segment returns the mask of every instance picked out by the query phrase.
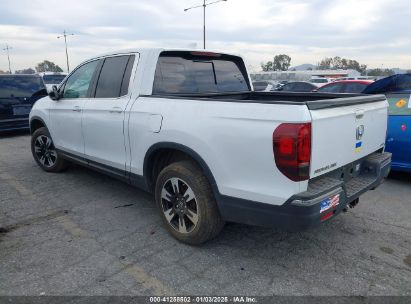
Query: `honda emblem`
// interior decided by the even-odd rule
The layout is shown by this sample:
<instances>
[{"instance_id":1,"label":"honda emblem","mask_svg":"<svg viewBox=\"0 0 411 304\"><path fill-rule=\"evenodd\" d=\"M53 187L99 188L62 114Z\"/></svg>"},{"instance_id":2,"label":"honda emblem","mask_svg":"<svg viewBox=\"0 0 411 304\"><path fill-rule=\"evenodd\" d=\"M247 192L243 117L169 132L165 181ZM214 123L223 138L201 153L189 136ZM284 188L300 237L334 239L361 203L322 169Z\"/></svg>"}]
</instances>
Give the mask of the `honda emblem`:
<instances>
[{"instance_id":1,"label":"honda emblem","mask_svg":"<svg viewBox=\"0 0 411 304\"><path fill-rule=\"evenodd\" d=\"M364 133L364 125L361 125L357 127L356 132L356 138L357 140L361 140Z\"/></svg>"}]
</instances>

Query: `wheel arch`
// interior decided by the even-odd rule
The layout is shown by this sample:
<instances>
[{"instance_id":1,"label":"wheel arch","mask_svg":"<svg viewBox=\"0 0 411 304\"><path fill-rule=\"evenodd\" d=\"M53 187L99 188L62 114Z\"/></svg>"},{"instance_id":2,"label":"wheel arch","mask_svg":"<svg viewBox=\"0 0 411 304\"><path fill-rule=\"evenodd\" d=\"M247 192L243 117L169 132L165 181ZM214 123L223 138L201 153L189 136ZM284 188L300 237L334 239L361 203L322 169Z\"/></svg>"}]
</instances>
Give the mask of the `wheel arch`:
<instances>
[{"instance_id":1,"label":"wheel arch","mask_svg":"<svg viewBox=\"0 0 411 304\"><path fill-rule=\"evenodd\" d=\"M202 157L194 150L184 145L171 142L162 142L152 145L147 151L144 159L143 174L149 190L153 191L155 184L155 180L159 172L164 167L173 162L186 159L191 159L199 166L211 185L214 196L217 198L219 194L218 188L213 174L209 167ZM162 160L164 161L163 165L158 163Z\"/></svg>"},{"instance_id":2,"label":"wheel arch","mask_svg":"<svg viewBox=\"0 0 411 304\"><path fill-rule=\"evenodd\" d=\"M47 128L46 124L43 119L38 116L33 116L30 120L30 134L32 134L38 129L42 127L46 127Z\"/></svg>"}]
</instances>

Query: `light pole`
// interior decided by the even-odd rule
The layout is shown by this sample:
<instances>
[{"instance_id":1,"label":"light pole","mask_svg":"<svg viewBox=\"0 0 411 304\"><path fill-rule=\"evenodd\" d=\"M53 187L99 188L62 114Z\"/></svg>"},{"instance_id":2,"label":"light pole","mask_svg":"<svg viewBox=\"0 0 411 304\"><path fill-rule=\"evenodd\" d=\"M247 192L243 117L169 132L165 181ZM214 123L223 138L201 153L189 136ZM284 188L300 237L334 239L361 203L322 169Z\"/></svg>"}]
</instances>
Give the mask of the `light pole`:
<instances>
[{"instance_id":1,"label":"light pole","mask_svg":"<svg viewBox=\"0 0 411 304\"><path fill-rule=\"evenodd\" d=\"M12 74L11 69L10 58L9 54L9 50L13 48L11 47L10 46L6 44L6 47L2 50L5 50L7 53L8 61L9 69L9 73Z\"/></svg>"},{"instance_id":2,"label":"light pole","mask_svg":"<svg viewBox=\"0 0 411 304\"><path fill-rule=\"evenodd\" d=\"M67 48L67 41L66 37L70 35L75 35L71 33L71 34L66 33L65 29L63 32L63 35L57 37L58 39L64 37L65 45L66 57L67 65L67 69L68 73L70 72L69 67L68 51Z\"/></svg>"},{"instance_id":3,"label":"light pole","mask_svg":"<svg viewBox=\"0 0 411 304\"><path fill-rule=\"evenodd\" d=\"M206 46L206 26L205 22L206 14L206 7L210 5L214 4L225 1L224 2L229 1L227 0L218 0L213 2L207 3L207 1L205 0L203 0L203 3L204 4L191 7L184 9L185 12L192 9L203 7L203 47L205 50Z\"/></svg>"}]
</instances>

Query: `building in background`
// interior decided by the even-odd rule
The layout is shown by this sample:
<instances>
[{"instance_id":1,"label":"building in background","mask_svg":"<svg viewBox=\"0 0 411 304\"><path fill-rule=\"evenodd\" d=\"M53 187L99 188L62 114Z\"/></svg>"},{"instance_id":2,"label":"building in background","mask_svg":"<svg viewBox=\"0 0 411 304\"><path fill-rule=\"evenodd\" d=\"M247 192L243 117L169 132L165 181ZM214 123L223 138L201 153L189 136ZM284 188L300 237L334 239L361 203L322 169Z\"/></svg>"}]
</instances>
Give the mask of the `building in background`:
<instances>
[{"instance_id":1,"label":"building in background","mask_svg":"<svg viewBox=\"0 0 411 304\"><path fill-rule=\"evenodd\" d=\"M326 78L332 81L339 78L352 77L358 77L362 75L356 70L314 70L292 71L289 70L287 71L258 72L250 74L252 81L260 81L264 80L279 81L310 81L311 79L321 77Z\"/></svg>"}]
</instances>

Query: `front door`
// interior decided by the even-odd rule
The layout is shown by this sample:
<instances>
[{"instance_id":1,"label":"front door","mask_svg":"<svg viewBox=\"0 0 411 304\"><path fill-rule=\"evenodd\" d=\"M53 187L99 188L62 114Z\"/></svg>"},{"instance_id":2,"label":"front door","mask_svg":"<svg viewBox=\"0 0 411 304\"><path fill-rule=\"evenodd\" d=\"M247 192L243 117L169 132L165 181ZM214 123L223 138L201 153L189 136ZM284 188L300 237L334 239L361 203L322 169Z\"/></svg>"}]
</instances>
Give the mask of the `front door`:
<instances>
[{"instance_id":1,"label":"front door","mask_svg":"<svg viewBox=\"0 0 411 304\"><path fill-rule=\"evenodd\" d=\"M70 75L60 89L61 99L54 101L50 109L50 124L49 129L56 148L73 154L77 156L84 156L84 142L82 132L82 112L86 101L89 96L89 90L92 79L98 64L98 60L94 60L79 67Z\"/></svg>"}]
</instances>

